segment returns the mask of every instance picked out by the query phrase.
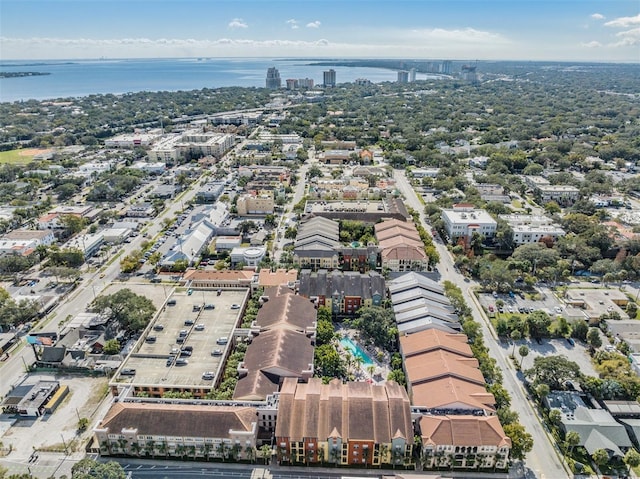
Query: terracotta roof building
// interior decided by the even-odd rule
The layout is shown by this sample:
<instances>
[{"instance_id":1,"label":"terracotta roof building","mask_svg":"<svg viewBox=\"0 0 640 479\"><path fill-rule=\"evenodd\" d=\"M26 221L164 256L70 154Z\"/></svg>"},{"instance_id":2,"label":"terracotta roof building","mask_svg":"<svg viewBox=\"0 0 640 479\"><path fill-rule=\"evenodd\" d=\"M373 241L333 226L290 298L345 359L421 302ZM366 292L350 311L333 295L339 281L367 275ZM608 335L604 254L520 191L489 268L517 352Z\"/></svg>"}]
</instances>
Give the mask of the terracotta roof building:
<instances>
[{"instance_id":1,"label":"terracotta roof building","mask_svg":"<svg viewBox=\"0 0 640 479\"><path fill-rule=\"evenodd\" d=\"M287 463L308 463L327 462L344 465L374 465L387 464L410 465L412 461L413 433L409 401L405 389L391 380L382 386L361 382L343 383L336 379L325 385L320 379L314 378L306 384L298 384L294 379L285 379L280 394L278 416L275 434L278 460Z\"/></svg>"},{"instance_id":2,"label":"terracotta roof building","mask_svg":"<svg viewBox=\"0 0 640 479\"><path fill-rule=\"evenodd\" d=\"M258 284L261 287L270 287L285 284L296 283L298 276L298 272L294 269L287 270L285 269L277 269L275 272L267 268L262 268L259 273Z\"/></svg>"},{"instance_id":3,"label":"terracotta roof building","mask_svg":"<svg viewBox=\"0 0 640 479\"><path fill-rule=\"evenodd\" d=\"M94 430L102 455L139 455L185 457L235 457L235 459L245 459L249 457L249 451L255 451L257 432L257 410L253 407L212 406L208 405L118 402L113 404L104 418Z\"/></svg>"},{"instance_id":4,"label":"terracotta roof building","mask_svg":"<svg viewBox=\"0 0 640 479\"><path fill-rule=\"evenodd\" d=\"M429 259L425 252L423 243L417 230L412 222L391 219L382 222L375 225L375 234L381 250L381 261L382 267L392 271L425 271L428 269Z\"/></svg>"},{"instance_id":5,"label":"terracotta roof building","mask_svg":"<svg viewBox=\"0 0 640 479\"><path fill-rule=\"evenodd\" d=\"M487 468L504 469L508 468L508 459L511 446L511 440L504 432L496 416L481 417L467 416L423 416L420 420L420 428L423 447L422 451L425 462L424 468L433 468L440 467L452 469L461 468L470 469Z\"/></svg>"},{"instance_id":6,"label":"terracotta roof building","mask_svg":"<svg viewBox=\"0 0 640 479\"><path fill-rule=\"evenodd\" d=\"M288 377L305 380L313 376L314 349L317 312L313 303L309 299L294 294L285 288L269 288L263 297L263 303L251 327L251 332L254 337L245 354L244 360L238 365L239 378L232 398L247 400L263 400L278 390L283 379Z\"/></svg>"}]
</instances>

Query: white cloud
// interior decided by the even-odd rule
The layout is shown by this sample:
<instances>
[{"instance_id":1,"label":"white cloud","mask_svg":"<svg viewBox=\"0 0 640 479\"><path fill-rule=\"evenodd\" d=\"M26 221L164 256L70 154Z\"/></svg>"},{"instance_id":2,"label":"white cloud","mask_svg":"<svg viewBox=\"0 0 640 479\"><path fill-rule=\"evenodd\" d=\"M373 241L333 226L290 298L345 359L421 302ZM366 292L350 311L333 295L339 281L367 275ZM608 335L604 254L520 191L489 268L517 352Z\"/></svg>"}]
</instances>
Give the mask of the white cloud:
<instances>
[{"instance_id":1,"label":"white cloud","mask_svg":"<svg viewBox=\"0 0 640 479\"><path fill-rule=\"evenodd\" d=\"M635 25L640 25L640 14L632 17L621 17L611 21L605 23L604 25L609 27L620 28L626 28Z\"/></svg>"},{"instance_id":2,"label":"white cloud","mask_svg":"<svg viewBox=\"0 0 640 479\"><path fill-rule=\"evenodd\" d=\"M468 43L477 44L501 44L510 43L508 39L499 34L486 31L482 31L471 28L449 30L438 28L433 29L413 30L412 34L420 39L438 42Z\"/></svg>"},{"instance_id":3,"label":"white cloud","mask_svg":"<svg viewBox=\"0 0 640 479\"><path fill-rule=\"evenodd\" d=\"M297 29L299 28L298 21L294 19L290 19L285 22L285 23L289 25L290 25L291 29Z\"/></svg>"},{"instance_id":4,"label":"white cloud","mask_svg":"<svg viewBox=\"0 0 640 479\"><path fill-rule=\"evenodd\" d=\"M248 28L248 24L245 22L240 18L234 18L228 25L229 28L234 29L242 28L244 29Z\"/></svg>"},{"instance_id":5,"label":"white cloud","mask_svg":"<svg viewBox=\"0 0 640 479\"><path fill-rule=\"evenodd\" d=\"M587 43L583 43L579 44L583 47L588 48L597 48L602 47L602 44L600 42L596 41L592 41Z\"/></svg>"},{"instance_id":6,"label":"white cloud","mask_svg":"<svg viewBox=\"0 0 640 479\"><path fill-rule=\"evenodd\" d=\"M317 20L306 24L306 27L309 28L319 28L321 24L321 22Z\"/></svg>"},{"instance_id":7,"label":"white cloud","mask_svg":"<svg viewBox=\"0 0 640 479\"><path fill-rule=\"evenodd\" d=\"M599 13L595 13L591 15L591 18L597 20L601 20L605 19L605 16Z\"/></svg>"},{"instance_id":8,"label":"white cloud","mask_svg":"<svg viewBox=\"0 0 640 479\"><path fill-rule=\"evenodd\" d=\"M621 40L611 45L616 47L625 46L631 46L640 45L640 28L636 28L630 30L619 32L615 35Z\"/></svg>"}]
</instances>

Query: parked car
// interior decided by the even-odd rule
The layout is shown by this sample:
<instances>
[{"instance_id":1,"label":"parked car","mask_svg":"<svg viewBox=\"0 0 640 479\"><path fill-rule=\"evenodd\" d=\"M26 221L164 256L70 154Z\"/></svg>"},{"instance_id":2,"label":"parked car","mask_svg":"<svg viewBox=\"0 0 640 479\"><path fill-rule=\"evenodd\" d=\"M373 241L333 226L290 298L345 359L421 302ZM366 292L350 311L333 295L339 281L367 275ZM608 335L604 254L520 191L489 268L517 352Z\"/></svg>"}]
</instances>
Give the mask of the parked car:
<instances>
[{"instance_id":1,"label":"parked car","mask_svg":"<svg viewBox=\"0 0 640 479\"><path fill-rule=\"evenodd\" d=\"M164 330L164 326L160 324L155 324L153 328L154 331L160 331Z\"/></svg>"},{"instance_id":2,"label":"parked car","mask_svg":"<svg viewBox=\"0 0 640 479\"><path fill-rule=\"evenodd\" d=\"M213 355L211 356L221 356L223 353L221 349L214 349L211 354Z\"/></svg>"},{"instance_id":3,"label":"parked car","mask_svg":"<svg viewBox=\"0 0 640 479\"><path fill-rule=\"evenodd\" d=\"M202 373L202 379L205 380L213 380L215 377L214 373L209 371Z\"/></svg>"},{"instance_id":4,"label":"parked car","mask_svg":"<svg viewBox=\"0 0 640 479\"><path fill-rule=\"evenodd\" d=\"M231 307L232 310L236 310L241 308L242 307L238 304L232 304Z\"/></svg>"},{"instance_id":5,"label":"parked car","mask_svg":"<svg viewBox=\"0 0 640 479\"><path fill-rule=\"evenodd\" d=\"M228 338L226 337L221 337L217 339L216 343L219 345L226 345L228 342Z\"/></svg>"},{"instance_id":6,"label":"parked car","mask_svg":"<svg viewBox=\"0 0 640 479\"><path fill-rule=\"evenodd\" d=\"M178 365L183 366L188 364L189 363L187 359L181 358L177 358L175 362L175 365L178 366Z\"/></svg>"},{"instance_id":7,"label":"parked car","mask_svg":"<svg viewBox=\"0 0 640 479\"><path fill-rule=\"evenodd\" d=\"M136 369L129 368L126 368L122 369L120 374L126 376L132 376L136 374Z\"/></svg>"},{"instance_id":8,"label":"parked car","mask_svg":"<svg viewBox=\"0 0 640 479\"><path fill-rule=\"evenodd\" d=\"M155 336L148 336L145 340L145 342L150 343L155 343L157 339Z\"/></svg>"},{"instance_id":9,"label":"parked car","mask_svg":"<svg viewBox=\"0 0 640 479\"><path fill-rule=\"evenodd\" d=\"M197 324L194 328L194 330L199 331L203 331L205 329L205 325L203 324Z\"/></svg>"}]
</instances>

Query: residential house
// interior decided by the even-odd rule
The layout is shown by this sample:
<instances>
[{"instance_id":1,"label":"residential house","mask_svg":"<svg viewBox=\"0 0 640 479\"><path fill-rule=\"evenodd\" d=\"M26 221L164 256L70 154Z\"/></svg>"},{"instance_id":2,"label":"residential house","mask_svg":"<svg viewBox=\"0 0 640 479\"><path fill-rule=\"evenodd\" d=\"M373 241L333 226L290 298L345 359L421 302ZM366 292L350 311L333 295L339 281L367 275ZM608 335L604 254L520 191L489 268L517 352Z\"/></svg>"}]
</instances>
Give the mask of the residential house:
<instances>
[{"instance_id":1,"label":"residential house","mask_svg":"<svg viewBox=\"0 0 640 479\"><path fill-rule=\"evenodd\" d=\"M553 391L545 398L545 402L550 409L558 409L561 414L561 426L565 432L575 431L580 437L579 446L583 446L590 455L599 449L605 449L610 457L623 457L626 450L632 447L632 443L623 424L618 423L607 409L592 409L582 398L579 392Z\"/></svg>"}]
</instances>

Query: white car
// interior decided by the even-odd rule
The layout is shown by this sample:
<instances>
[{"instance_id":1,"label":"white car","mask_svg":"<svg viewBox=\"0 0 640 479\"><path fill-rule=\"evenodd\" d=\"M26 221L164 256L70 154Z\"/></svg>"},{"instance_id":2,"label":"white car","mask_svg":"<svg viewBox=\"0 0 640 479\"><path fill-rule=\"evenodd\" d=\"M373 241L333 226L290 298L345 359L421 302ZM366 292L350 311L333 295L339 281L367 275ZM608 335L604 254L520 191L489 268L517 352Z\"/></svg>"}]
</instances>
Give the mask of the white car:
<instances>
[{"instance_id":1,"label":"white car","mask_svg":"<svg viewBox=\"0 0 640 479\"><path fill-rule=\"evenodd\" d=\"M205 380L213 380L215 376L214 373L214 372L209 371L202 373L202 379Z\"/></svg>"}]
</instances>

